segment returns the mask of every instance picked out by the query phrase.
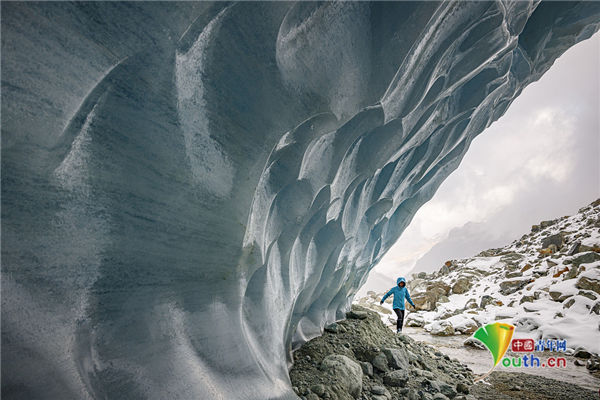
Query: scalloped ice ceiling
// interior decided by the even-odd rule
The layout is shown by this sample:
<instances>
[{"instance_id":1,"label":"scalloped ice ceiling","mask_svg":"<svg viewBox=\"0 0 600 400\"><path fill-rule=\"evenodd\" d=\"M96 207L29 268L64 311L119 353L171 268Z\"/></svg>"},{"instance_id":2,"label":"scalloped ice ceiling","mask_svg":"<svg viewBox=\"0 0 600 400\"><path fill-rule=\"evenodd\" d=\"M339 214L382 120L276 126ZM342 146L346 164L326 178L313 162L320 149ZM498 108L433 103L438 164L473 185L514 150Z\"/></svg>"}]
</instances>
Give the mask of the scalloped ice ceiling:
<instances>
[{"instance_id":1,"label":"scalloped ice ceiling","mask_svg":"<svg viewBox=\"0 0 600 400\"><path fill-rule=\"evenodd\" d=\"M460 162L473 138L501 116L524 87L539 78L565 50L599 30L600 2L547 3L498 1L453 3L131 3L2 3L2 397L8 399L192 398L211 399L294 399L287 372L290 351L342 316L370 270L397 239L416 212Z\"/></svg>"}]
</instances>

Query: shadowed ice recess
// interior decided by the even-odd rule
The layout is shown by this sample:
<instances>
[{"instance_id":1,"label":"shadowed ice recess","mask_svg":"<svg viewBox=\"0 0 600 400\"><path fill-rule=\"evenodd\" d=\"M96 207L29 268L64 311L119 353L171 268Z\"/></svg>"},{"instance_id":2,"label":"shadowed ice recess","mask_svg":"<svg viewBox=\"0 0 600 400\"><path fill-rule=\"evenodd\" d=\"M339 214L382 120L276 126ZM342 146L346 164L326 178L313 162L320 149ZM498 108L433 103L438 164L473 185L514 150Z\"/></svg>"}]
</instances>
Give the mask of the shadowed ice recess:
<instances>
[{"instance_id":1,"label":"shadowed ice recess","mask_svg":"<svg viewBox=\"0 0 600 400\"><path fill-rule=\"evenodd\" d=\"M453 3L130 3L2 3L2 397L8 399L190 399L293 399L288 372L291 350L320 333L325 325L342 317L368 272L394 243L419 208L458 165L474 137L502 115L526 85L538 79L566 49L596 32L600 23L600 2L545 3L497 1Z\"/></svg>"}]
</instances>

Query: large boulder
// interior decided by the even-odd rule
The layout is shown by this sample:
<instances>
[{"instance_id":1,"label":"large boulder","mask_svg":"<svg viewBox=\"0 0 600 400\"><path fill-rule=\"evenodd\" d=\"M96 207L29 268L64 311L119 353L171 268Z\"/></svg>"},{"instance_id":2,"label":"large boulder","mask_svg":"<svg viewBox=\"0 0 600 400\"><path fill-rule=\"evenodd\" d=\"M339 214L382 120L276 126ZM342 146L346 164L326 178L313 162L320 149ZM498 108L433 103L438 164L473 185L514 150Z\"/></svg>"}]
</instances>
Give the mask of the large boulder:
<instances>
[{"instance_id":1,"label":"large boulder","mask_svg":"<svg viewBox=\"0 0 600 400\"><path fill-rule=\"evenodd\" d=\"M342 389L356 399L360 397L362 390L362 384L363 372L361 367L358 363L343 355L337 354L331 354L324 358L321 364L321 369L327 374L331 376L334 384L333 386Z\"/></svg>"},{"instance_id":2,"label":"large boulder","mask_svg":"<svg viewBox=\"0 0 600 400\"><path fill-rule=\"evenodd\" d=\"M407 283L407 287L411 293L416 292L422 292L426 290L427 282L425 279L417 278L418 279L413 279L408 281Z\"/></svg>"},{"instance_id":3,"label":"large boulder","mask_svg":"<svg viewBox=\"0 0 600 400\"><path fill-rule=\"evenodd\" d=\"M452 287L452 293L457 294L462 294L466 292L471 288L472 284L468 278L464 277L459 277Z\"/></svg>"},{"instance_id":4,"label":"large boulder","mask_svg":"<svg viewBox=\"0 0 600 400\"><path fill-rule=\"evenodd\" d=\"M454 335L455 331L453 326L449 321L443 320L441 321L437 321L432 324L430 333L433 335L440 336L449 336Z\"/></svg>"},{"instance_id":5,"label":"large boulder","mask_svg":"<svg viewBox=\"0 0 600 400\"><path fill-rule=\"evenodd\" d=\"M463 334L471 334L475 332L479 327L479 326L476 321L470 318L462 320L454 326L454 331Z\"/></svg>"},{"instance_id":6,"label":"large boulder","mask_svg":"<svg viewBox=\"0 0 600 400\"><path fill-rule=\"evenodd\" d=\"M550 245L555 245L557 249L561 249L564 246L565 242L564 236L560 233L552 235L551 235L542 239L541 246L542 244L542 248L549 248Z\"/></svg>"},{"instance_id":7,"label":"large boulder","mask_svg":"<svg viewBox=\"0 0 600 400\"><path fill-rule=\"evenodd\" d=\"M437 297L444 295L448 295L450 293L451 287L447 284L443 282L439 281L434 281L430 283L429 283L426 288L427 292L431 292L437 295Z\"/></svg>"},{"instance_id":8,"label":"large boulder","mask_svg":"<svg viewBox=\"0 0 600 400\"><path fill-rule=\"evenodd\" d=\"M415 308L418 310L432 311L436 309L436 305L438 298L434 293L427 292L423 293L419 293L411 297L415 305Z\"/></svg>"},{"instance_id":9,"label":"large boulder","mask_svg":"<svg viewBox=\"0 0 600 400\"><path fill-rule=\"evenodd\" d=\"M407 317L405 319L405 325L411 327L421 327L425 324L423 316L417 313L409 313Z\"/></svg>"}]
</instances>

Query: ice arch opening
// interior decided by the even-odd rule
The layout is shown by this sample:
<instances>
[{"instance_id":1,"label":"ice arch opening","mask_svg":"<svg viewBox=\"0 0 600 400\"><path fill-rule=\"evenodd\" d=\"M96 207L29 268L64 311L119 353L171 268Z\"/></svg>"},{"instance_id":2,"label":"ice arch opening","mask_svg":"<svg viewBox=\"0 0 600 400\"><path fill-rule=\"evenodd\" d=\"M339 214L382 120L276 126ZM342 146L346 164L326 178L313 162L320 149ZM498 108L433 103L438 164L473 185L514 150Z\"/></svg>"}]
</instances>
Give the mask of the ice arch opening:
<instances>
[{"instance_id":1,"label":"ice arch opening","mask_svg":"<svg viewBox=\"0 0 600 400\"><path fill-rule=\"evenodd\" d=\"M496 2L432 3L6 3L2 3L2 394L8 398L294 398L287 374L287 355L294 346L318 334L326 323L341 317L369 271L396 240L421 204L428 200L445 177L458 165L471 140L504 112L523 87L539 78L568 47L593 35L600 23L599 3Z\"/></svg>"}]
</instances>

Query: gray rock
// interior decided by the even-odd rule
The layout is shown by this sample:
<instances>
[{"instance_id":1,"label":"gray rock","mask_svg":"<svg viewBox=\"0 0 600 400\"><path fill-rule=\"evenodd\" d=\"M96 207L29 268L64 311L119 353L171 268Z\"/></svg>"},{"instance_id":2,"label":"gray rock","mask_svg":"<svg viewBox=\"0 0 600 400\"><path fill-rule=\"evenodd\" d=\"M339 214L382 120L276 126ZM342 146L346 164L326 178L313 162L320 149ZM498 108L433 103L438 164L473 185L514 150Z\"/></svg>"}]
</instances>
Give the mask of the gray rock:
<instances>
[{"instance_id":1,"label":"gray rock","mask_svg":"<svg viewBox=\"0 0 600 400\"><path fill-rule=\"evenodd\" d=\"M463 343L464 346L471 347L482 350L485 350L486 348L481 342L471 337L469 338L467 338Z\"/></svg>"},{"instance_id":2,"label":"gray rock","mask_svg":"<svg viewBox=\"0 0 600 400\"><path fill-rule=\"evenodd\" d=\"M567 253L568 256L571 256L579 252L580 245L581 243L580 241L576 241L570 248Z\"/></svg>"},{"instance_id":3,"label":"gray rock","mask_svg":"<svg viewBox=\"0 0 600 400\"><path fill-rule=\"evenodd\" d=\"M421 279L425 279L427 276L428 275L424 272L421 272L416 276Z\"/></svg>"},{"instance_id":4,"label":"gray rock","mask_svg":"<svg viewBox=\"0 0 600 400\"><path fill-rule=\"evenodd\" d=\"M523 275L523 273L519 271L514 271L516 272L511 272L506 274L506 278L511 278L522 277Z\"/></svg>"},{"instance_id":5,"label":"gray rock","mask_svg":"<svg viewBox=\"0 0 600 400\"><path fill-rule=\"evenodd\" d=\"M563 308L569 308L575 303L575 299L572 298L568 300L564 303L563 304Z\"/></svg>"},{"instance_id":6,"label":"gray rock","mask_svg":"<svg viewBox=\"0 0 600 400\"><path fill-rule=\"evenodd\" d=\"M438 336L447 336L454 335L454 328L452 324L448 321L443 320L436 323L434 323L434 324L430 333L430 334Z\"/></svg>"},{"instance_id":7,"label":"gray rock","mask_svg":"<svg viewBox=\"0 0 600 400\"><path fill-rule=\"evenodd\" d=\"M591 356L586 363L586 368L591 371L595 371L600 370L600 357L596 356Z\"/></svg>"},{"instance_id":8,"label":"gray rock","mask_svg":"<svg viewBox=\"0 0 600 400\"><path fill-rule=\"evenodd\" d=\"M405 319L405 325L411 327L422 327L424 324L424 319L420 314L416 313L410 313Z\"/></svg>"},{"instance_id":9,"label":"gray rock","mask_svg":"<svg viewBox=\"0 0 600 400\"><path fill-rule=\"evenodd\" d=\"M385 385L396 387L404 387L408 381L410 375L404 370L397 370L391 371L386 373L383 377L383 381Z\"/></svg>"},{"instance_id":10,"label":"gray rock","mask_svg":"<svg viewBox=\"0 0 600 400\"><path fill-rule=\"evenodd\" d=\"M561 297L562 297L562 293L557 291L550 291L549 294L552 299L553 300L558 302Z\"/></svg>"},{"instance_id":11,"label":"gray rock","mask_svg":"<svg viewBox=\"0 0 600 400\"><path fill-rule=\"evenodd\" d=\"M471 288L472 284L468 278L464 277L459 277L452 287L452 292L455 294L462 294L466 292Z\"/></svg>"},{"instance_id":12,"label":"gray rock","mask_svg":"<svg viewBox=\"0 0 600 400\"><path fill-rule=\"evenodd\" d=\"M371 363L367 362L359 361L360 365L364 374L371 377L373 376L373 366Z\"/></svg>"},{"instance_id":13,"label":"gray rock","mask_svg":"<svg viewBox=\"0 0 600 400\"><path fill-rule=\"evenodd\" d=\"M600 315L600 302L598 302L591 308L590 313L594 313L598 315Z\"/></svg>"},{"instance_id":14,"label":"gray rock","mask_svg":"<svg viewBox=\"0 0 600 400\"><path fill-rule=\"evenodd\" d=\"M599 294L600 294L600 280L586 277L580 277L575 286L580 289L589 290L593 291Z\"/></svg>"},{"instance_id":15,"label":"gray rock","mask_svg":"<svg viewBox=\"0 0 600 400\"><path fill-rule=\"evenodd\" d=\"M453 398L455 397L457 393L455 389L450 385L446 383L441 381L437 381L437 384L440 389L440 392L449 398Z\"/></svg>"},{"instance_id":16,"label":"gray rock","mask_svg":"<svg viewBox=\"0 0 600 400\"><path fill-rule=\"evenodd\" d=\"M336 323L332 323L324 328L325 331L327 332L334 333L338 333L339 329L339 325Z\"/></svg>"},{"instance_id":17,"label":"gray rock","mask_svg":"<svg viewBox=\"0 0 600 400\"><path fill-rule=\"evenodd\" d=\"M356 311L352 310L346 313L346 317L349 319L366 319L368 315L365 311Z\"/></svg>"},{"instance_id":18,"label":"gray rock","mask_svg":"<svg viewBox=\"0 0 600 400\"><path fill-rule=\"evenodd\" d=\"M430 378L426 378L421 381L421 386L425 392L432 393L436 393L440 391L440 389L437 383L437 381L429 379Z\"/></svg>"},{"instance_id":19,"label":"gray rock","mask_svg":"<svg viewBox=\"0 0 600 400\"><path fill-rule=\"evenodd\" d=\"M477 303L475 299L474 298L470 298L465 304L464 309L466 310L473 309L477 308Z\"/></svg>"},{"instance_id":20,"label":"gray rock","mask_svg":"<svg viewBox=\"0 0 600 400\"><path fill-rule=\"evenodd\" d=\"M436 393L432 398L432 400L448 400L449 398L443 394L441 393Z\"/></svg>"},{"instance_id":21,"label":"gray rock","mask_svg":"<svg viewBox=\"0 0 600 400\"><path fill-rule=\"evenodd\" d=\"M519 303L520 304L524 303L525 302L533 302L535 299L536 298L532 295L526 295L522 297Z\"/></svg>"},{"instance_id":22,"label":"gray rock","mask_svg":"<svg viewBox=\"0 0 600 400\"><path fill-rule=\"evenodd\" d=\"M322 384L317 384L310 387L311 391L317 395L322 397L324 395L325 391L325 386Z\"/></svg>"},{"instance_id":23,"label":"gray rock","mask_svg":"<svg viewBox=\"0 0 600 400\"><path fill-rule=\"evenodd\" d=\"M577 358L589 359L591 357L591 353L590 353L584 349L578 349L574 352L573 356Z\"/></svg>"},{"instance_id":24,"label":"gray rock","mask_svg":"<svg viewBox=\"0 0 600 400\"><path fill-rule=\"evenodd\" d=\"M592 251L591 252L583 253L573 258L572 261L573 264L578 266L581 264L585 264L594 262L600 260L600 254Z\"/></svg>"},{"instance_id":25,"label":"gray rock","mask_svg":"<svg viewBox=\"0 0 600 400\"><path fill-rule=\"evenodd\" d=\"M580 290L577 294L583 296L592 300L596 300L597 298L597 297L593 292L589 291Z\"/></svg>"},{"instance_id":26,"label":"gray rock","mask_svg":"<svg viewBox=\"0 0 600 400\"><path fill-rule=\"evenodd\" d=\"M501 290L500 290L503 295L508 295L514 293L519 290L526 286L529 282L529 280L527 279L523 279L521 280L518 279L514 280L504 281L499 284Z\"/></svg>"},{"instance_id":27,"label":"gray rock","mask_svg":"<svg viewBox=\"0 0 600 400\"><path fill-rule=\"evenodd\" d=\"M463 323L459 326L455 328L455 331L464 334L471 334L475 332L479 327L478 323L476 321L472 319L468 319Z\"/></svg>"},{"instance_id":28,"label":"gray rock","mask_svg":"<svg viewBox=\"0 0 600 400\"><path fill-rule=\"evenodd\" d=\"M318 395L317 395L314 393L309 393L305 396L306 398L306 400L320 400Z\"/></svg>"},{"instance_id":29,"label":"gray rock","mask_svg":"<svg viewBox=\"0 0 600 400\"><path fill-rule=\"evenodd\" d=\"M433 293L429 292L422 292L424 293L419 293L412 296L412 299L415 305L415 309L419 310L431 311L435 310L437 301L439 296Z\"/></svg>"},{"instance_id":30,"label":"gray rock","mask_svg":"<svg viewBox=\"0 0 600 400\"><path fill-rule=\"evenodd\" d=\"M564 243L564 239L563 234L559 233L547 237L543 239L542 240L541 244L542 248L549 248L549 246L554 245L555 245L557 249L561 249L563 247Z\"/></svg>"},{"instance_id":31,"label":"gray rock","mask_svg":"<svg viewBox=\"0 0 600 400\"><path fill-rule=\"evenodd\" d=\"M385 395L387 392L386 388L384 386L378 385L377 386L373 386L371 389L371 393L378 395Z\"/></svg>"},{"instance_id":32,"label":"gray rock","mask_svg":"<svg viewBox=\"0 0 600 400\"><path fill-rule=\"evenodd\" d=\"M388 362L386 357L384 353L380 352L372 359L371 363L375 369L376 369L382 372L385 372L389 370L388 366Z\"/></svg>"},{"instance_id":33,"label":"gray rock","mask_svg":"<svg viewBox=\"0 0 600 400\"><path fill-rule=\"evenodd\" d=\"M326 357L321 364L321 369L325 372L332 376L333 380L341 386L347 392L355 398L357 398L362 393L362 380L363 374L361 366L351 359L343 355L337 354L333 354Z\"/></svg>"},{"instance_id":34,"label":"gray rock","mask_svg":"<svg viewBox=\"0 0 600 400\"><path fill-rule=\"evenodd\" d=\"M408 369L408 365L409 359L407 352L403 349L387 348L381 349L385 355L387 359L388 365L389 366L394 369Z\"/></svg>"},{"instance_id":35,"label":"gray rock","mask_svg":"<svg viewBox=\"0 0 600 400\"><path fill-rule=\"evenodd\" d=\"M483 295L481 299L480 305L479 307L483 309L489 304L491 304L495 301L493 297L489 295Z\"/></svg>"},{"instance_id":36,"label":"gray rock","mask_svg":"<svg viewBox=\"0 0 600 400\"><path fill-rule=\"evenodd\" d=\"M466 384L462 383L458 383L456 386L456 389L458 393L467 394L469 393L469 388Z\"/></svg>"},{"instance_id":37,"label":"gray rock","mask_svg":"<svg viewBox=\"0 0 600 400\"><path fill-rule=\"evenodd\" d=\"M556 220L548 220L544 221L541 221L540 223L540 227L543 229L553 225L558 221Z\"/></svg>"},{"instance_id":38,"label":"gray rock","mask_svg":"<svg viewBox=\"0 0 600 400\"><path fill-rule=\"evenodd\" d=\"M580 271L580 270L577 266L573 265L569 270L568 272L564 274L563 279L566 280L572 279L576 278Z\"/></svg>"},{"instance_id":39,"label":"gray rock","mask_svg":"<svg viewBox=\"0 0 600 400\"><path fill-rule=\"evenodd\" d=\"M397 341L398 341L405 344L414 344L415 342L416 341L409 336L402 334L403 335L399 335L396 337Z\"/></svg>"},{"instance_id":40,"label":"gray rock","mask_svg":"<svg viewBox=\"0 0 600 400\"><path fill-rule=\"evenodd\" d=\"M539 328L539 325L536 318L533 318L526 316L522 317L519 317L514 323L519 329L519 331L523 331L528 332L535 330Z\"/></svg>"}]
</instances>

